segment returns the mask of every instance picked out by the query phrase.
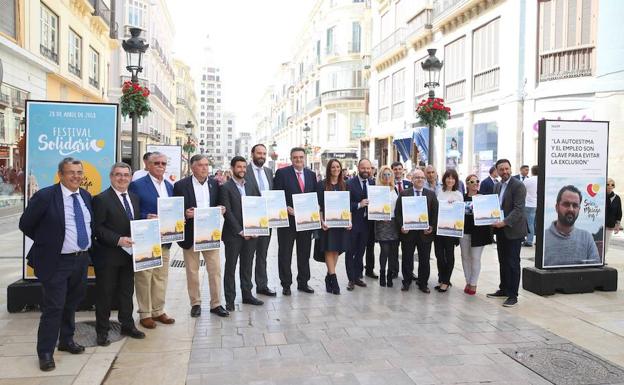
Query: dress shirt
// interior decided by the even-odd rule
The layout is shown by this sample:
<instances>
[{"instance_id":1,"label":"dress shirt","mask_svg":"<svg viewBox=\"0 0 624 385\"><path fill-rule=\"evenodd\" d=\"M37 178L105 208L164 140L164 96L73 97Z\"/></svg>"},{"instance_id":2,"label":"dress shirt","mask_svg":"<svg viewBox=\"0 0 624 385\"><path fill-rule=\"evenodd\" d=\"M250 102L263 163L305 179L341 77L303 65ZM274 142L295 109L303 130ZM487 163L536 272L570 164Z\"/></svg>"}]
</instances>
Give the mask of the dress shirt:
<instances>
[{"instance_id":1,"label":"dress shirt","mask_svg":"<svg viewBox=\"0 0 624 385\"><path fill-rule=\"evenodd\" d=\"M254 176L258 185L259 189L262 191L269 190L269 182L265 172L264 167L260 167L256 166L252 161L252 168L254 172ZM264 189L261 189L261 186L264 186ZM258 180L259 176L262 181ZM304 184L305 186L305 182L304 180ZM302 177L303 179L303 174Z\"/></svg>"},{"instance_id":2,"label":"dress shirt","mask_svg":"<svg viewBox=\"0 0 624 385\"><path fill-rule=\"evenodd\" d=\"M305 167L300 171L293 167L294 170L297 178L300 177L296 174L300 174L301 178L303 182L304 187L305 185L305 172L304 174Z\"/></svg>"},{"instance_id":3,"label":"dress shirt","mask_svg":"<svg viewBox=\"0 0 624 385\"><path fill-rule=\"evenodd\" d=\"M143 170L138 170L134 172L132 177L132 181L134 181L143 177L149 173L147 172L149 171L141 169Z\"/></svg>"},{"instance_id":4,"label":"dress shirt","mask_svg":"<svg viewBox=\"0 0 624 385\"><path fill-rule=\"evenodd\" d=\"M242 178L240 183L235 179L237 178L233 178L234 183L238 190L241 196L246 196L245 185L245 180L243 179Z\"/></svg>"},{"instance_id":5,"label":"dress shirt","mask_svg":"<svg viewBox=\"0 0 624 385\"><path fill-rule=\"evenodd\" d=\"M501 186L499 194L499 199L501 207L502 207L503 203L504 195L509 182L509 179L507 180L503 182L503 181L500 182Z\"/></svg>"},{"instance_id":6,"label":"dress shirt","mask_svg":"<svg viewBox=\"0 0 624 385\"><path fill-rule=\"evenodd\" d=\"M166 187L166 183L164 177L162 181L159 181L154 177L150 174L149 176L160 198L161 197L169 197L169 195Z\"/></svg>"},{"instance_id":7,"label":"dress shirt","mask_svg":"<svg viewBox=\"0 0 624 385\"><path fill-rule=\"evenodd\" d=\"M425 188L426 188L436 193L436 195L440 193L442 190L442 184L436 181L434 185L431 184L427 181L425 181Z\"/></svg>"},{"instance_id":8,"label":"dress shirt","mask_svg":"<svg viewBox=\"0 0 624 385\"><path fill-rule=\"evenodd\" d=\"M210 207L210 195L208 183L207 177L203 184L193 175L192 177L192 181L196 202L197 208L203 208Z\"/></svg>"},{"instance_id":9,"label":"dress shirt","mask_svg":"<svg viewBox=\"0 0 624 385\"><path fill-rule=\"evenodd\" d=\"M537 185L538 179L537 177L529 178L527 177L523 182L525 186L527 191L525 203L525 207L529 207L532 208L537 207Z\"/></svg>"},{"instance_id":10,"label":"dress shirt","mask_svg":"<svg viewBox=\"0 0 624 385\"><path fill-rule=\"evenodd\" d=\"M60 184L62 192L63 200L65 223L65 236L60 254L66 254L76 252L83 250L78 245L78 240L77 229L75 219L72 193L78 193L78 200L83 213L87 234L89 241L87 248L88 250L91 246L91 216L82 197L79 192L79 190L72 192L62 184Z\"/></svg>"},{"instance_id":11,"label":"dress shirt","mask_svg":"<svg viewBox=\"0 0 624 385\"><path fill-rule=\"evenodd\" d=\"M121 196L122 193L126 194L126 198L128 202L130 209L130 210L132 213L133 218L135 218L135 215L131 200L127 189L125 192L121 192L117 190L113 187L111 185L111 187L116 194L121 203L125 211L125 207L122 195Z\"/></svg>"}]
</instances>

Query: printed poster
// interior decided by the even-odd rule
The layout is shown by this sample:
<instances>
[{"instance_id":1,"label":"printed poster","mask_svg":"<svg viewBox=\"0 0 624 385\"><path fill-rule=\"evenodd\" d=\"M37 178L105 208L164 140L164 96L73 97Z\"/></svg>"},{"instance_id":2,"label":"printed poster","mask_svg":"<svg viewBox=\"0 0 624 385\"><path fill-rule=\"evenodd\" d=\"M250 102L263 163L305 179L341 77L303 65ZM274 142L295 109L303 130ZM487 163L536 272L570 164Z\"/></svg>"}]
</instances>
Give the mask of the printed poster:
<instances>
[{"instance_id":1,"label":"printed poster","mask_svg":"<svg viewBox=\"0 0 624 385\"><path fill-rule=\"evenodd\" d=\"M221 208L217 207L208 207L204 208L194 208L194 233L193 235L194 243L193 247L195 252L200 251L211 250L220 248L221 242L223 219L221 212Z\"/></svg>"},{"instance_id":2,"label":"printed poster","mask_svg":"<svg viewBox=\"0 0 624 385\"><path fill-rule=\"evenodd\" d=\"M158 219L145 219L143 220L136 220L130 221L131 229L131 237L133 242L132 249L133 264L135 272L156 268L163 266L161 239Z\"/></svg>"},{"instance_id":3,"label":"printed poster","mask_svg":"<svg viewBox=\"0 0 624 385\"><path fill-rule=\"evenodd\" d=\"M349 191L324 191L324 208L325 226L332 228L346 228L351 226L350 195Z\"/></svg>"},{"instance_id":4,"label":"printed poster","mask_svg":"<svg viewBox=\"0 0 624 385\"><path fill-rule=\"evenodd\" d=\"M472 197L472 202L474 221L475 226L484 226L491 225L502 220L502 210L500 209L499 196L496 194L488 194L486 195L476 195Z\"/></svg>"},{"instance_id":5,"label":"printed poster","mask_svg":"<svg viewBox=\"0 0 624 385\"><path fill-rule=\"evenodd\" d=\"M296 231L304 231L317 229L321 228L320 216L318 200L316 193L303 193L301 194L293 194L293 207L295 214Z\"/></svg>"},{"instance_id":6,"label":"printed poster","mask_svg":"<svg viewBox=\"0 0 624 385\"><path fill-rule=\"evenodd\" d=\"M282 190L265 190L261 192L261 195L266 198L269 224L269 228L274 228L289 227L289 221L287 208L284 191Z\"/></svg>"},{"instance_id":7,"label":"printed poster","mask_svg":"<svg viewBox=\"0 0 624 385\"><path fill-rule=\"evenodd\" d=\"M403 222L402 227L406 230L427 230L429 227L429 223L427 203L427 196L404 196L399 199L402 199L402 208Z\"/></svg>"},{"instance_id":8,"label":"printed poster","mask_svg":"<svg viewBox=\"0 0 624 385\"><path fill-rule=\"evenodd\" d=\"M380 186L368 185L367 190L369 203L368 208L368 220L391 221L391 196L389 186Z\"/></svg>"},{"instance_id":9,"label":"printed poster","mask_svg":"<svg viewBox=\"0 0 624 385\"><path fill-rule=\"evenodd\" d=\"M242 196L243 236L269 236L269 227L267 207L266 198L255 196Z\"/></svg>"},{"instance_id":10,"label":"printed poster","mask_svg":"<svg viewBox=\"0 0 624 385\"><path fill-rule=\"evenodd\" d=\"M161 198L159 197L157 202L158 218L160 224L160 228L162 243L165 244L184 240L184 227L185 223L184 208L184 197L173 197Z\"/></svg>"},{"instance_id":11,"label":"printed poster","mask_svg":"<svg viewBox=\"0 0 624 385\"><path fill-rule=\"evenodd\" d=\"M451 203L441 201L439 202L438 217L438 221L436 235L443 236L456 237L460 238L463 237L464 229L464 223L465 205L463 201L455 201Z\"/></svg>"},{"instance_id":12,"label":"printed poster","mask_svg":"<svg viewBox=\"0 0 624 385\"><path fill-rule=\"evenodd\" d=\"M167 158L167 164L165 172L165 177L172 183L178 182L182 176L182 146L172 145L146 145L147 152L159 152L164 154Z\"/></svg>"}]
</instances>

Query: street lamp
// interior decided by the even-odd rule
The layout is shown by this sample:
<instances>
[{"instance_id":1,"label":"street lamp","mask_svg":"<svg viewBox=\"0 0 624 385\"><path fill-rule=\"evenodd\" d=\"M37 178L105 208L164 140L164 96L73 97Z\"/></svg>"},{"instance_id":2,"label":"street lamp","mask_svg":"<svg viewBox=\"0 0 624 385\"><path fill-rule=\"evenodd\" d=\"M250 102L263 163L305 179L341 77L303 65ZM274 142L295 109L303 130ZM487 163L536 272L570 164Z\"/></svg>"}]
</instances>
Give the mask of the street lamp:
<instances>
[{"instance_id":1,"label":"street lamp","mask_svg":"<svg viewBox=\"0 0 624 385\"><path fill-rule=\"evenodd\" d=\"M142 57L149 46L149 44L145 44L145 40L140 36L143 29L139 28L133 27L129 29L131 36L130 38L122 42L122 46L127 56L127 64L126 68L131 74L131 81L134 85L139 83L138 74L143 71L142 62ZM131 140L132 146L131 161L133 170L137 170L140 169L139 159L138 138L138 116L132 112L131 116L132 122L132 129Z\"/></svg>"},{"instance_id":2,"label":"street lamp","mask_svg":"<svg viewBox=\"0 0 624 385\"><path fill-rule=\"evenodd\" d=\"M305 123L303 128L302 130L304 133L304 138L305 142L304 146L305 152L305 158L306 164L309 168L308 155L310 152L309 143L308 141L309 137L309 133L311 129L308 124L309 123Z\"/></svg>"},{"instance_id":3,"label":"street lamp","mask_svg":"<svg viewBox=\"0 0 624 385\"><path fill-rule=\"evenodd\" d=\"M429 56L421 65L427 76L427 81L424 85L429 89L428 98L431 99L435 98L435 88L439 86L440 73L443 66L443 61L440 61L435 55L437 49L427 49ZM428 153L429 164L433 164L434 156L434 134L433 130L434 128L430 123L429 128L429 155Z\"/></svg>"},{"instance_id":4,"label":"street lamp","mask_svg":"<svg viewBox=\"0 0 624 385\"><path fill-rule=\"evenodd\" d=\"M270 146L270 151L269 155L273 162L273 169L274 173L276 169L276 161L278 157L278 155L276 151L277 147L277 144L275 140L274 140Z\"/></svg>"},{"instance_id":5,"label":"street lamp","mask_svg":"<svg viewBox=\"0 0 624 385\"><path fill-rule=\"evenodd\" d=\"M194 124L189 120L184 126L186 129L187 138L187 142L185 146L188 155L187 158L187 175L191 175L191 168L190 170L191 162L191 155L195 150L192 140Z\"/></svg>"},{"instance_id":6,"label":"street lamp","mask_svg":"<svg viewBox=\"0 0 624 385\"><path fill-rule=\"evenodd\" d=\"M204 154L204 147L205 143L203 139L201 139L199 143L200 147L200 153L203 154Z\"/></svg>"}]
</instances>

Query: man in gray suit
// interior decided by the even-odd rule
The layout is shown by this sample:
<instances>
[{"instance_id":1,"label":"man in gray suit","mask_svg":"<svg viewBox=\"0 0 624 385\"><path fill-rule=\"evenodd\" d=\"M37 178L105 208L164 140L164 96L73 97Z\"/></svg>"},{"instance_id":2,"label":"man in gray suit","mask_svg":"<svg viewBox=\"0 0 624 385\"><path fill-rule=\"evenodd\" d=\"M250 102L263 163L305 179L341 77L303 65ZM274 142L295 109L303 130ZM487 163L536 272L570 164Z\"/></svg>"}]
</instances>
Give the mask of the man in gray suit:
<instances>
[{"instance_id":1,"label":"man in gray suit","mask_svg":"<svg viewBox=\"0 0 624 385\"><path fill-rule=\"evenodd\" d=\"M245 181L251 188L251 195L256 196L261 196L262 191L273 189L273 173L271 169L263 166L266 162L267 150L263 144L256 144L251 148L252 162L247 165L247 170L245 176ZM269 296L276 296L276 292L269 289L267 275L267 254L271 236L271 229L268 237L259 237L257 240L255 255L256 264L255 270L256 293Z\"/></svg>"},{"instance_id":2,"label":"man in gray suit","mask_svg":"<svg viewBox=\"0 0 624 385\"><path fill-rule=\"evenodd\" d=\"M511 177L511 165L508 159L499 159L496 163L497 172L502 181L494 186L494 193L499 195L500 206L504 214L504 220L493 224L497 237L497 249L499 264L500 282L499 289L494 293L486 294L490 298L507 298L502 306L511 307L517 305L518 290L520 281L520 253L522 241L527 234L528 227L527 220L524 210L526 194L526 189L523 183L518 179Z\"/></svg>"}]
</instances>

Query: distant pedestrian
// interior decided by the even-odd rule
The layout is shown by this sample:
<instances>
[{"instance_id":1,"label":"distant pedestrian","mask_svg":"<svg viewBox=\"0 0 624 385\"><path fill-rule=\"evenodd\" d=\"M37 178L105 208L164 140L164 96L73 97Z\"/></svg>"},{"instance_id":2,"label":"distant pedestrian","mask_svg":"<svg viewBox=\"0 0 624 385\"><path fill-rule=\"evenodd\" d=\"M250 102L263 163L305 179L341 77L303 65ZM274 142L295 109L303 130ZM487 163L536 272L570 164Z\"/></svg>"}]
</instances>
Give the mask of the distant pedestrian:
<instances>
[{"instance_id":1,"label":"distant pedestrian","mask_svg":"<svg viewBox=\"0 0 624 385\"><path fill-rule=\"evenodd\" d=\"M622 229L621 223L622 215L622 205L620 197L614 192L615 182L612 178L608 178L607 183L606 196L606 222L605 224L607 229L606 233L605 250L605 256L606 254L613 234L618 234Z\"/></svg>"},{"instance_id":2,"label":"distant pedestrian","mask_svg":"<svg viewBox=\"0 0 624 385\"><path fill-rule=\"evenodd\" d=\"M531 178L525 178L523 182L526 188L525 213L528 225L528 234L525 241L522 245L526 247L530 247L533 246L535 235L535 219L537 203L537 190L539 167L534 165L531 169Z\"/></svg>"}]
</instances>

